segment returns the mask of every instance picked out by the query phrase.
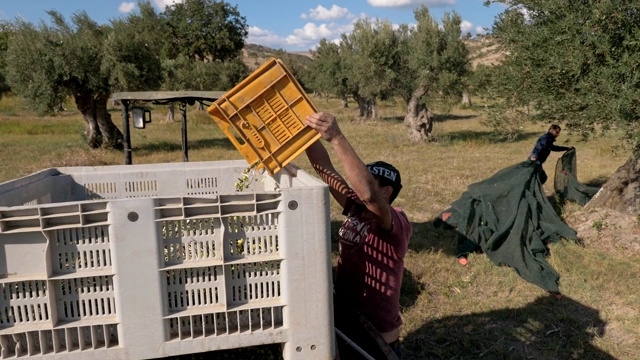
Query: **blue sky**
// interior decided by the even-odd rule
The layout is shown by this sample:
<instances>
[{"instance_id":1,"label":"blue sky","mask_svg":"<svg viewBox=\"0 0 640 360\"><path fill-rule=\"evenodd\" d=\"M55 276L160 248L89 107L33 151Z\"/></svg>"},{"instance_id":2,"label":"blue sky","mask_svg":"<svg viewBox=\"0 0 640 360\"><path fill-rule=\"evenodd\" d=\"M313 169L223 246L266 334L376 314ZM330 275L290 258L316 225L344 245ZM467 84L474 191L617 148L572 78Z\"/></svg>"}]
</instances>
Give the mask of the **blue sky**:
<instances>
[{"instance_id":1,"label":"blue sky","mask_svg":"<svg viewBox=\"0 0 640 360\"><path fill-rule=\"evenodd\" d=\"M362 17L376 18L390 21L394 24L414 24L413 9L422 4L426 5L435 19L441 19L444 13L456 11L463 19L462 30L465 35L468 31L473 35L485 32L484 28L491 28L494 18L504 9L501 5L483 6L484 0L338 0L331 1L309 0L237 0L227 2L238 7L239 12L245 17L249 26L249 35L247 42L290 51L306 51L313 48L323 38L334 40L339 38L342 33L351 32L353 22ZM43 20L48 20L47 10L56 10L69 19L73 13L84 10L93 19L99 23L107 23L112 19L124 16L129 12L137 10L137 0L0 0L0 19L11 20L19 17L28 22L37 23ZM160 11L177 0L151 0Z\"/></svg>"}]
</instances>

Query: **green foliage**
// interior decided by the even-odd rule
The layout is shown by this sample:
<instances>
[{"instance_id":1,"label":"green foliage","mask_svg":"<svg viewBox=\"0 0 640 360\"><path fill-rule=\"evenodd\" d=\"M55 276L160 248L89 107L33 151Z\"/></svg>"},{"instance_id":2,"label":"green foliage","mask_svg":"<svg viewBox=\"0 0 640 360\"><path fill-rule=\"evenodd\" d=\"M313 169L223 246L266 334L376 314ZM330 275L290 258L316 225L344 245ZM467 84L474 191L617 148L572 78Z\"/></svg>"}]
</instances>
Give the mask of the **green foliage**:
<instances>
[{"instance_id":1,"label":"green foliage","mask_svg":"<svg viewBox=\"0 0 640 360\"><path fill-rule=\"evenodd\" d=\"M292 74L292 75L304 88L308 88L306 83L309 81L309 73L308 69L311 65L313 61L309 58L305 56L295 55L287 52L281 49L277 49L272 56L281 60L282 60Z\"/></svg>"},{"instance_id":2,"label":"green foliage","mask_svg":"<svg viewBox=\"0 0 640 360\"><path fill-rule=\"evenodd\" d=\"M510 141L515 139L522 133L523 125L528 120L528 114L524 111L517 109L505 109L499 105L490 107L486 106L484 110L486 117L480 123L492 129L494 134L500 139Z\"/></svg>"},{"instance_id":3,"label":"green foliage","mask_svg":"<svg viewBox=\"0 0 640 360\"><path fill-rule=\"evenodd\" d=\"M88 97L100 96L106 99L113 89L122 90L145 90L160 87L161 69L157 51L149 44L147 36L137 28L141 15L133 14L127 19L113 21L114 27L96 24L85 12L74 13L69 24L57 11L49 12L52 25L48 25L43 22L37 27L29 23L19 21L16 25L16 30L11 39L7 52L7 65L8 79L15 92L25 98L29 104L41 114L53 111L59 107L68 95Z\"/></svg>"},{"instance_id":4,"label":"green foliage","mask_svg":"<svg viewBox=\"0 0 640 360\"><path fill-rule=\"evenodd\" d=\"M25 98L30 107L40 115L51 111L57 107L70 92L64 88L64 81L69 78L67 69L60 69L58 65L64 65L62 59L63 36L50 27L42 23L39 28L30 23L19 21L15 22L15 32L10 36L6 54L6 70L7 82L15 93Z\"/></svg>"},{"instance_id":5,"label":"green foliage","mask_svg":"<svg viewBox=\"0 0 640 360\"><path fill-rule=\"evenodd\" d=\"M349 35L343 36L340 49L344 67L349 74L348 78L349 88L356 89L359 96L372 101L376 99L389 97L392 86L397 80L397 74L395 70L401 59L398 52L398 38L393 30L393 26L390 21L377 19L373 20L367 18L356 21L353 30Z\"/></svg>"},{"instance_id":6,"label":"green foliage","mask_svg":"<svg viewBox=\"0 0 640 360\"><path fill-rule=\"evenodd\" d=\"M179 91L184 90L209 91L215 90L220 91L225 91L230 89L243 79L249 74L249 70L243 62L239 59L222 62L223 61L203 62L191 59L182 56L172 60L168 59L164 61L162 65L165 78L163 87L167 90Z\"/></svg>"},{"instance_id":7,"label":"green foliage","mask_svg":"<svg viewBox=\"0 0 640 360\"><path fill-rule=\"evenodd\" d=\"M148 1L142 1L138 3L139 11L130 13L126 18L117 19L112 21L113 30L106 39L103 46L104 52L103 61L101 65L102 72L109 75L110 84L115 91L131 91L154 90L160 88L162 77L162 69L160 55L165 43L165 24L163 20Z\"/></svg>"},{"instance_id":8,"label":"green foliage","mask_svg":"<svg viewBox=\"0 0 640 360\"><path fill-rule=\"evenodd\" d=\"M599 234L606 225L601 219L597 219L593 221L592 226L594 230Z\"/></svg>"},{"instance_id":9,"label":"green foliage","mask_svg":"<svg viewBox=\"0 0 640 360\"><path fill-rule=\"evenodd\" d=\"M552 122L563 122L585 137L615 128L624 129L626 138L632 146L640 141L640 76L638 70L640 59L640 3L636 1L586 1L560 2L552 0L518 1L492 1L506 4L508 9L497 18L493 28L493 34L502 45L507 55L505 61L495 72L502 78L495 82L495 90L505 103L505 108L519 108L527 106L533 109L530 116Z\"/></svg>"},{"instance_id":10,"label":"green foliage","mask_svg":"<svg viewBox=\"0 0 640 360\"><path fill-rule=\"evenodd\" d=\"M413 27L403 23L396 30L389 21L377 19L373 20L366 18L356 21L353 31L349 35L343 34L338 44L323 39L314 52L314 62L310 69L310 83L313 89L325 95L331 94L343 100L352 95L359 104L362 116L368 116L362 113L362 108L381 100L399 97L407 104L413 99L412 111L419 111L418 103L425 104L429 101L429 107L436 104L442 109L447 111L460 101L463 92L468 86L466 78L469 68L468 52L461 38L461 18L456 14L446 14L441 25L431 17L427 8L423 6L415 11L417 25Z\"/></svg>"},{"instance_id":11,"label":"green foliage","mask_svg":"<svg viewBox=\"0 0 640 360\"><path fill-rule=\"evenodd\" d=\"M4 44L3 40L11 34L6 53L8 81L19 95L25 98L38 113L42 114L56 110L68 95L106 99L112 91L158 90L165 79L164 88L172 90L224 90L230 88L248 75L248 69L237 57L247 33L245 21L233 7L223 2L204 0L191 0L169 7L164 14L158 14L149 0L138 2L139 10L124 17L112 20L110 25L99 25L82 12L74 14L69 24L58 12L50 11L51 26L43 22L36 26L30 23L19 21L15 24L15 32L0 31L0 49ZM176 56L163 62L164 51L174 52ZM232 60L224 63L215 59ZM0 55L0 66L3 59Z\"/></svg>"},{"instance_id":12,"label":"green foliage","mask_svg":"<svg viewBox=\"0 0 640 360\"><path fill-rule=\"evenodd\" d=\"M311 76L309 82L312 88L319 93L328 95L331 94L341 99L346 99L349 93L347 85L347 74L344 73L343 64L343 60L340 55L340 47L335 43L322 39L313 53L314 60L310 68L310 72Z\"/></svg>"},{"instance_id":13,"label":"green foliage","mask_svg":"<svg viewBox=\"0 0 640 360\"><path fill-rule=\"evenodd\" d=\"M9 37L14 30L12 24L7 22L3 20L0 20L0 98L2 98L3 94L9 92L10 88L6 81L5 71L6 65L6 61L5 59L8 46Z\"/></svg>"},{"instance_id":14,"label":"green foliage","mask_svg":"<svg viewBox=\"0 0 640 360\"><path fill-rule=\"evenodd\" d=\"M211 60L225 60L237 57L240 53L244 45L244 39L249 35L245 17L241 16L236 6L232 6L224 1L208 0L186 0L182 2L177 2L166 8L164 15L167 22L168 36L169 40L167 50L168 57L172 59L182 56L202 61Z\"/></svg>"},{"instance_id":15,"label":"green foliage","mask_svg":"<svg viewBox=\"0 0 640 360\"><path fill-rule=\"evenodd\" d=\"M470 72L469 81L474 94L483 97L487 97L491 88L493 87L494 79L494 74L495 70L494 66L491 66L483 64L478 64L474 70Z\"/></svg>"},{"instance_id":16,"label":"green foliage","mask_svg":"<svg viewBox=\"0 0 640 360\"><path fill-rule=\"evenodd\" d=\"M414 28L408 30L408 44L406 48L406 55L408 68L405 72L409 74L414 73L411 95L416 96L415 89L422 87L425 91L423 100L425 104L429 98L431 105L438 99L444 110L448 111L455 104L459 102L463 91L467 88L466 77L469 71L468 51L461 37L461 17L455 13L446 13L442 20L442 27L431 16L427 8L423 6L413 11L418 25Z\"/></svg>"}]
</instances>

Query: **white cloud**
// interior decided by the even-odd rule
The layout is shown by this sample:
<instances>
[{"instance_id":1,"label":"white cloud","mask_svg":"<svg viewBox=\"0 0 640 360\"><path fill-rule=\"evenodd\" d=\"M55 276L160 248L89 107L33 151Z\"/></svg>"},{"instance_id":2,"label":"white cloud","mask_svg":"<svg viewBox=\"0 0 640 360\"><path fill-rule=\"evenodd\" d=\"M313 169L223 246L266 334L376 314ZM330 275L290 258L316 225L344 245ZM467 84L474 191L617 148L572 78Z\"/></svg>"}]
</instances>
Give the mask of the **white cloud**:
<instances>
[{"instance_id":1,"label":"white cloud","mask_svg":"<svg viewBox=\"0 0 640 360\"><path fill-rule=\"evenodd\" d=\"M158 8L162 11L164 11L166 7L172 5L176 3L181 3L184 1L182 0L153 0L153 1L157 8Z\"/></svg>"},{"instance_id":2,"label":"white cloud","mask_svg":"<svg viewBox=\"0 0 640 360\"><path fill-rule=\"evenodd\" d=\"M250 26L248 32L248 36L246 40L247 43L259 44L265 46L279 48L281 48L283 43L285 42L285 39L281 37L270 31L259 28L260 27Z\"/></svg>"},{"instance_id":3,"label":"white cloud","mask_svg":"<svg viewBox=\"0 0 640 360\"><path fill-rule=\"evenodd\" d=\"M471 33L473 35L479 34L483 34L487 33L487 30L481 26L476 26L470 22L464 19L461 23L461 32L463 36L467 34L467 33Z\"/></svg>"},{"instance_id":4,"label":"white cloud","mask_svg":"<svg viewBox=\"0 0 640 360\"><path fill-rule=\"evenodd\" d=\"M295 29L292 34L285 37L279 36L271 31L262 29L258 27L250 27L248 36L246 42L251 43L258 44L278 49L283 47L308 50L314 48L320 40L324 38L332 42L338 42L342 33L350 33L353 28L353 22L347 24L341 25L334 23L317 24L311 23L307 23L303 28Z\"/></svg>"},{"instance_id":5,"label":"white cloud","mask_svg":"<svg viewBox=\"0 0 640 360\"><path fill-rule=\"evenodd\" d=\"M313 23L308 23L301 29L295 29L292 35L287 36L285 40L288 45L299 47L308 46L319 41L322 38L332 39L335 35L335 30L331 28L331 24L323 24L317 25Z\"/></svg>"},{"instance_id":6,"label":"white cloud","mask_svg":"<svg viewBox=\"0 0 640 360\"><path fill-rule=\"evenodd\" d=\"M320 5L315 8L310 10L308 15L303 13L300 17L304 19L310 18L317 21L326 21L339 19L346 18L353 18L353 15L349 12L347 8L340 7L334 4L330 10Z\"/></svg>"},{"instance_id":7,"label":"white cloud","mask_svg":"<svg viewBox=\"0 0 640 360\"><path fill-rule=\"evenodd\" d=\"M118 8L118 11L122 13L127 13L131 12L135 7L137 5L133 2L124 2L120 4Z\"/></svg>"},{"instance_id":8,"label":"white cloud","mask_svg":"<svg viewBox=\"0 0 640 360\"><path fill-rule=\"evenodd\" d=\"M469 32L472 32L473 28L473 24L470 22L466 20L463 20L460 25L461 31L463 35Z\"/></svg>"},{"instance_id":9,"label":"white cloud","mask_svg":"<svg viewBox=\"0 0 640 360\"><path fill-rule=\"evenodd\" d=\"M301 29L295 29L293 34L302 38L311 39L320 39L324 37L328 37L332 36L334 32L330 28L330 24L320 24L319 26L313 23L308 23Z\"/></svg>"},{"instance_id":10,"label":"white cloud","mask_svg":"<svg viewBox=\"0 0 640 360\"><path fill-rule=\"evenodd\" d=\"M396 7L400 8L405 7L413 7L418 6L423 4L429 7L433 7L454 5L456 2L456 0L366 0L370 5L374 7L388 7L386 8Z\"/></svg>"}]
</instances>

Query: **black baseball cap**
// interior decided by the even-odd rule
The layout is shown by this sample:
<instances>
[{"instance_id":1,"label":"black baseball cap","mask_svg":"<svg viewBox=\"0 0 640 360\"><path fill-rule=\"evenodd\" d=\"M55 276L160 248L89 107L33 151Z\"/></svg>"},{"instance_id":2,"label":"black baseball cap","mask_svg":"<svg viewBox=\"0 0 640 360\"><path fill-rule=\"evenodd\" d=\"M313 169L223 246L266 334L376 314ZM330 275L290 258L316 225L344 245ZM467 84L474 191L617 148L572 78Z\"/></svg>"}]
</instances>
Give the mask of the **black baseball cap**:
<instances>
[{"instance_id":1,"label":"black baseball cap","mask_svg":"<svg viewBox=\"0 0 640 360\"><path fill-rule=\"evenodd\" d=\"M396 198L402 188L401 177L399 170L392 165L386 162L382 161L378 161L370 163L365 164L371 174L376 178L381 186L391 186L393 189L390 199L390 204Z\"/></svg>"}]
</instances>

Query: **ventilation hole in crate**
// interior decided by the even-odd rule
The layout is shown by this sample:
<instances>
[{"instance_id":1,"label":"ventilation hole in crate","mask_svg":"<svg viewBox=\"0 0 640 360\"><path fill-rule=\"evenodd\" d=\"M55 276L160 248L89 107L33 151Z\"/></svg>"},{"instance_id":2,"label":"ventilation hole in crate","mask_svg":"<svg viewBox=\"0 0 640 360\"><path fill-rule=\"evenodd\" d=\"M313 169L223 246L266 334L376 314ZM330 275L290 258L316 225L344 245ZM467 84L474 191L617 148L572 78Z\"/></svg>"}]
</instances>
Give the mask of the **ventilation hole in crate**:
<instances>
[{"instance_id":1,"label":"ventilation hole in crate","mask_svg":"<svg viewBox=\"0 0 640 360\"><path fill-rule=\"evenodd\" d=\"M275 113L279 113L282 110L287 108L287 104L286 102L278 92L273 89L270 89L269 91L265 93L265 100L271 108Z\"/></svg>"},{"instance_id":2,"label":"ventilation hole in crate","mask_svg":"<svg viewBox=\"0 0 640 360\"><path fill-rule=\"evenodd\" d=\"M170 270L166 271L166 284L167 304L170 312L174 312L181 311L193 308L199 308L216 305L220 303L220 292L219 286L223 285L218 282L221 271L219 267L215 266L208 267Z\"/></svg>"},{"instance_id":3,"label":"ventilation hole in crate","mask_svg":"<svg viewBox=\"0 0 640 360\"><path fill-rule=\"evenodd\" d=\"M216 335L215 334L216 329L215 326L215 318L214 314L203 314L202 317L202 325L204 337L208 337Z\"/></svg>"},{"instance_id":4,"label":"ventilation hole in crate","mask_svg":"<svg viewBox=\"0 0 640 360\"><path fill-rule=\"evenodd\" d=\"M242 136L238 133L234 127L228 127L229 135L235 139L241 147L242 146L246 144L246 143L243 136Z\"/></svg>"},{"instance_id":5,"label":"ventilation hole in crate","mask_svg":"<svg viewBox=\"0 0 640 360\"><path fill-rule=\"evenodd\" d=\"M181 317L178 324L179 336L180 339L186 339L191 338L191 322L189 317Z\"/></svg>"},{"instance_id":6,"label":"ventilation hole in crate","mask_svg":"<svg viewBox=\"0 0 640 360\"><path fill-rule=\"evenodd\" d=\"M117 191L117 187L115 182L100 182L96 183L88 183L84 184L86 198L91 200L94 199L108 198L112 198L116 195Z\"/></svg>"},{"instance_id":7,"label":"ventilation hole in crate","mask_svg":"<svg viewBox=\"0 0 640 360\"><path fill-rule=\"evenodd\" d=\"M283 306L276 307L268 307L218 313L168 319L169 335L169 340L182 339L187 339L202 336L223 336L241 332L267 331L279 328L283 326Z\"/></svg>"},{"instance_id":8,"label":"ventilation hole in crate","mask_svg":"<svg viewBox=\"0 0 640 360\"><path fill-rule=\"evenodd\" d=\"M138 181L129 181L124 183L124 190L127 198L142 197L156 196L158 191L158 186L156 180L142 180Z\"/></svg>"},{"instance_id":9,"label":"ventilation hole in crate","mask_svg":"<svg viewBox=\"0 0 640 360\"><path fill-rule=\"evenodd\" d=\"M249 310L241 310L237 312L238 316L238 320L239 330L241 332L246 332L250 330L250 323Z\"/></svg>"},{"instance_id":10,"label":"ventilation hole in crate","mask_svg":"<svg viewBox=\"0 0 640 360\"><path fill-rule=\"evenodd\" d=\"M38 205L38 200L36 199L35 199L22 203L23 206L27 206Z\"/></svg>"},{"instance_id":11,"label":"ventilation hole in crate","mask_svg":"<svg viewBox=\"0 0 640 360\"><path fill-rule=\"evenodd\" d=\"M65 273L83 269L100 269L112 266L110 247L110 243L108 230L108 226L92 227L73 228L54 230L53 235L55 246L51 249L57 262L54 271Z\"/></svg>"},{"instance_id":12,"label":"ventilation hole in crate","mask_svg":"<svg viewBox=\"0 0 640 360\"><path fill-rule=\"evenodd\" d=\"M276 116L269 105L268 100L263 98L259 98L251 104L251 108L258 118L265 124L268 120Z\"/></svg>"},{"instance_id":13,"label":"ventilation hole in crate","mask_svg":"<svg viewBox=\"0 0 640 360\"><path fill-rule=\"evenodd\" d=\"M227 324L228 332L231 334L239 332L239 325L238 312L236 311L231 311L226 314L227 318Z\"/></svg>"},{"instance_id":14,"label":"ventilation hole in crate","mask_svg":"<svg viewBox=\"0 0 640 360\"><path fill-rule=\"evenodd\" d=\"M46 289L46 281L35 281L28 281L0 284L0 324L11 326L18 324L33 324L48 321L49 319L48 301Z\"/></svg>"},{"instance_id":15,"label":"ventilation hole in crate","mask_svg":"<svg viewBox=\"0 0 640 360\"><path fill-rule=\"evenodd\" d=\"M290 132L283 123L279 121L273 121L268 125L268 129L280 145L284 144L291 136Z\"/></svg>"},{"instance_id":16,"label":"ventilation hole in crate","mask_svg":"<svg viewBox=\"0 0 640 360\"><path fill-rule=\"evenodd\" d=\"M281 297L280 280L280 261L269 261L267 262L262 262L228 265L228 281L230 284L230 295L229 302L235 305L249 304L255 301L269 299L276 299Z\"/></svg>"},{"instance_id":17,"label":"ventilation hole in crate","mask_svg":"<svg viewBox=\"0 0 640 360\"><path fill-rule=\"evenodd\" d=\"M214 235L216 231L217 224L215 220L211 218L207 219L191 219L182 221L182 226L183 232L182 237L192 237L207 236Z\"/></svg>"},{"instance_id":18,"label":"ventilation hole in crate","mask_svg":"<svg viewBox=\"0 0 640 360\"><path fill-rule=\"evenodd\" d=\"M259 148L263 148L264 146L264 141L256 131L247 121L243 121L241 124L242 129L245 134L246 134L249 141L252 145Z\"/></svg>"},{"instance_id":19,"label":"ventilation hole in crate","mask_svg":"<svg viewBox=\"0 0 640 360\"><path fill-rule=\"evenodd\" d=\"M79 342L78 329L76 328L66 328L65 330L67 342L67 347L69 351L79 350Z\"/></svg>"},{"instance_id":20,"label":"ventilation hole in crate","mask_svg":"<svg viewBox=\"0 0 640 360\"><path fill-rule=\"evenodd\" d=\"M164 256L165 262L171 263L188 260L210 259L216 257L217 251L214 240L211 237L216 233L219 223L214 219L188 219L190 220L162 221L160 226L164 244ZM186 245L180 245L186 241Z\"/></svg>"},{"instance_id":21,"label":"ventilation hole in crate","mask_svg":"<svg viewBox=\"0 0 640 360\"><path fill-rule=\"evenodd\" d=\"M102 317L111 316L116 314L114 289L113 288L112 276L102 276L98 277L92 277L58 280L56 282L56 290L58 294L58 313L61 321L73 321L83 319L93 319Z\"/></svg>"},{"instance_id":22,"label":"ventilation hole in crate","mask_svg":"<svg viewBox=\"0 0 640 360\"><path fill-rule=\"evenodd\" d=\"M198 316L192 316L191 318L192 334L192 338L199 338L204 337L205 328L204 327L204 321L202 316L200 315L196 315Z\"/></svg>"},{"instance_id":23,"label":"ventilation hole in crate","mask_svg":"<svg viewBox=\"0 0 640 360\"><path fill-rule=\"evenodd\" d=\"M277 231L277 213L270 213L268 214L264 214L249 216L231 216L226 218L225 227L226 233L233 233L250 234L253 232L263 232L273 230L274 235Z\"/></svg>"},{"instance_id":24,"label":"ventilation hole in crate","mask_svg":"<svg viewBox=\"0 0 640 360\"><path fill-rule=\"evenodd\" d=\"M187 195L200 195L217 194L218 184L217 177L204 177L202 178L195 178L187 179Z\"/></svg>"},{"instance_id":25,"label":"ventilation hole in crate","mask_svg":"<svg viewBox=\"0 0 640 360\"><path fill-rule=\"evenodd\" d=\"M280 114L280 117L287 128L293 133L298 133L304 127L304 123L300 121L296 114L289 110L287 110Z\"/></svg>"}]
</instances>

